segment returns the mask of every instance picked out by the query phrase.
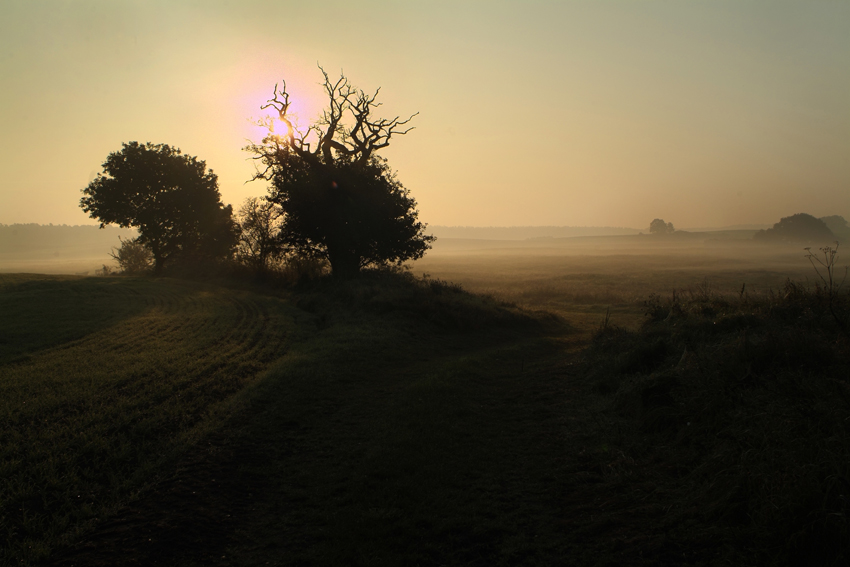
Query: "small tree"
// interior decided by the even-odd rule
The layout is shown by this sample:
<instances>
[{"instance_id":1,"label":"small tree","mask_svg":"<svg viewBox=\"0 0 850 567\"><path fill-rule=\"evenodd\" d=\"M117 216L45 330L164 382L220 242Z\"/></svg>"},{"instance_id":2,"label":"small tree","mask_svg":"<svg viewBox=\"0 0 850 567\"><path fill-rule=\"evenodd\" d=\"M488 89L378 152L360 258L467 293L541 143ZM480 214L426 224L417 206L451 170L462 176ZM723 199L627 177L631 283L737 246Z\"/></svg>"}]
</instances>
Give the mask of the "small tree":
<instances>
[{"instance_id":1,"label":"small tree","mask_svg":"<svg viewBox=\"0 0 850 567\"><path fill-rule=\"evenodd\" d=\"M662 219L654 219L650 224L649 230L650 234L670 234L676 231L672 223L667 223Z\"/></svg>"},{"instance_id":2,"label":"small tree","mask_svg":"<svg viewBox=\"0 0 850 567\"><path fill-rule=\"evenodd\" d=\"M284 131L282 135L275 134L272 121L269 135L259 144L251 144L247 148L261 165L254 178L272 181L268 200L280 207L284 214L279 241L303 256L327 259L335 276L351 276L367 266L395 265L422 257L435 238L424 233L426 225L418 221L416 203L377 151L388 146L393 135L404 135L412 129L406 126L413 117L386 119L373 117L373 110L381 105L376 100L380 88L371 95L353 87L345 76L334 82L320 66L324 79L323 85L328 104L321 117L304 132L296 128L289 116L290 97L284 82L282 90L275 86L273 96L263 108L275 108Z\"/></svg>"},{"instance_id":3,"label":"small tree","mask_svg":"<svg viewBox=\"0 0 850 567\"><path fill-rule=\"evenodd\" d=\"M207 171L205 162L164 144L130 142L123 144L122 150L109 154L103 165L104 171L84 189L80 205L91 217L100 220L102 229L106 224L115 223L122 227L138 227L139 233L138 242L148 248L154 257L154 273L161 274L164 264L176 256L197 259L224 257L230 255L236 243L238 229L232 218L232 207L221 204L217 177L211 170Z\"/></svg>"},{"instance_id":4,"label":"small tree","mask_svg":"<svg viewBox=\"0 0 850 567\"><path fill-rule=\"evenodd\" d=\"M138 237L134 239L122 239L119 237L121 244L120 248L114 248L110 254L117 262L122 272L129 275L140 275L149 272L153 266L153 255L149 249L140 241Z\"/></svg>"},{"instance_id":5,"label":"small tree","mask_svg":"<svg viewBox=\"0 0 850 567\"><path fill-rule=\"evenodd\" d=\"M280 234L283 223L283 213L280 207L270 202L253 197L249 197L244 202L237 215L237 221L241 230L236 252L238 259L243 263L253 268L259 272L265 272L270 268L271 264L284 256L286 249L282 246Z\"/></svg>"}]
</instances>

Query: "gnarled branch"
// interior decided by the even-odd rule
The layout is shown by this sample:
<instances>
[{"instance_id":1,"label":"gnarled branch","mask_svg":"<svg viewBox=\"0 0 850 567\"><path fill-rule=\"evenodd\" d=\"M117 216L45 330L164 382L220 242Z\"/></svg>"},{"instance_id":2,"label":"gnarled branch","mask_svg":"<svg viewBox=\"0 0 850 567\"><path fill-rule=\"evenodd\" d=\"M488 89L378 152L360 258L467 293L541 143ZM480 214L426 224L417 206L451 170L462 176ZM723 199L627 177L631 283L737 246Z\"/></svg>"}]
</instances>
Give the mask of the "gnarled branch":
<instances>
[{"instance_id":1,"label":"gnarled branch","mask_svg":"<svg viewBox=\"0 0 850 567\"><path fill-rule=\"evenodd\" d=\"M287 126L287 133L276 136L273 131L263 140L263 144L250 144L247 149L256 154L254 158L268 165L265 170L257 173L257 177L266 178L273 169L274 157L287 148L302 158L312 162L319 161L330 164L340 157L345 156L357 162L367 162L376 151L388 146L393 136L408 134L414 127L408 125L418 112L404 119L397 116L391 119L372 117L373 111L383 104L376 101L380 91L380 87L371 95L354 87L342 72L338 80L332 80L326 71L319 65L323 78L322 86L327 97L327 105L318 120L303 133L295 128L288 114L291 103L285 80L275 86L273 96L261 109L273 108L277 111L279 120ZM317 138L315 148L306 140L313 135ZM347 127L344 122L347 116L353 120L353 125Z\"/></svg>"}]
</instances>

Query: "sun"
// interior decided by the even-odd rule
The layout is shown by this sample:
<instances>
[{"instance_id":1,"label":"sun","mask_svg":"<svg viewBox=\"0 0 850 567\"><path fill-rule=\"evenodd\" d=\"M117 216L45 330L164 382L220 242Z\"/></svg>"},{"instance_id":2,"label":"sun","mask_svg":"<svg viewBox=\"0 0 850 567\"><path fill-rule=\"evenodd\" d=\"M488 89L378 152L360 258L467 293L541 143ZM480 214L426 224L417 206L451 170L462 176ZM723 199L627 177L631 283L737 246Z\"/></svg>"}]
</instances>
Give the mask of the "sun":
<instances>
[{"instance_id":1,"label":"sun","mask_svg":"<svg viewBox=\"0 0 850 567\"><path fill-rule=\"evenodd\" d=\"M272 122L273 130L274 133L281 136L285 136L295 132L293 128L296 124L292 124L292 127L282 120L278 118L274 118Z\"/></svg>"},{"instance_id":2,"label":"sun","mask_svg":"<svg viewBox=\"0 0 850 567\"><path fill-rule=\"evenodd\" d=\"M246 122L245 137L250 140L258 142L270 135L282 138L287 137L290 133L289 126L281 120L274 108L260 108L268 102L270 94L265 84L244 97L244 103L247 109L252 109L246 113ZM311 92L306 96L297 96L293 95L290 99L286 115L290 122L293 129L291 133L298 137L307 131L307 126L310 122L307 118L314 115L316 110L315 96L310 96Z\"/></svg>"}]
</instances>

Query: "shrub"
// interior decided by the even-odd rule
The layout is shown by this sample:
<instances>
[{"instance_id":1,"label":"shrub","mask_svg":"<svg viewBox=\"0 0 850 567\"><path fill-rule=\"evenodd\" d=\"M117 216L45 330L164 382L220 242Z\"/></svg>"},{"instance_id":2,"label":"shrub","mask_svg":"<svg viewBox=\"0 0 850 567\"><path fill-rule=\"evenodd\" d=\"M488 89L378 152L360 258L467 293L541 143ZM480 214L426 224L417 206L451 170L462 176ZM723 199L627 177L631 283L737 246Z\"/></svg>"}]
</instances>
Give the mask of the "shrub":
<instances>
[{"instance_id":1,"label":"shrub","mask_svg":"<svg viewBox=\"0 0 850 567\"><path fill-rule=\"evenodd\" d=\"M129 275L140 275L148 273L153 270L154 262L154 258L150 249L137 238L133 239L123 239L119 238L121 245L118 249L114 248L110 255L116 260L122 273Z\"/></svg>"}]
</instances>

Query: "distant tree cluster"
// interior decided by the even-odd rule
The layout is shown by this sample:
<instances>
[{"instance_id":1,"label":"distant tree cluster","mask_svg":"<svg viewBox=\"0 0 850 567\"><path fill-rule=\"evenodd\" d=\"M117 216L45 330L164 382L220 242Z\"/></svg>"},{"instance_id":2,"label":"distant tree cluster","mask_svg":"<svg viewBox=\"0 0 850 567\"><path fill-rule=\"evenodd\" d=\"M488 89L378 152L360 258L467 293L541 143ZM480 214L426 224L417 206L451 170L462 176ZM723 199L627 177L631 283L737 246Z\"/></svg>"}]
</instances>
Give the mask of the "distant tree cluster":
<instances>
[{"instance_id":1,"label":"distant tree cluster","mask_svg":"<svg viewBox=\"0 0 850 567\"><path fill-rule=\"evenodd\" d=\"M770 229L761 230L754 235L754 239L762 241L789 242L807 244L825 244L836 240L837 236L830 228L826 221L833 225L843 236L847 231L847 222L840 216L825 217L821 219L805 213L798 213L782 219Z\"/></svg>"},{"instance_id":2,"label":"distant tree cluster","mask_svg":"<svg viewBox=\"0 0 850 567\"><path fill-rule=\"evenodd\" d=\"M650 223L649 232L651 234L658 235L671 234L676 231L672 223L665 222L663 219L657 218Z\"/></svg>"},{"instance_id":3,"label":"distant tree cluster","mask_svg":"<svg viewBox=\"0 0 850 567\"><path fill-rule=\"evenodd\" d=\"M839 241L846 242L850 237L850 226L848 226L848 221L844 219L844 217L837 215L833 215L819 218L832 232Z\"/></svg>"},{"instance_id":4,"label":"distant tree cluster","mask_svg":"<svg viewBox=\"0 0 850 567\"><path fill-rule=\"evenodd\" d=\"M269 193L264 199L248 198L235 217L231 206L222 204L216 175L201 161L165 144L130 142L108 156L101 173L84 190L80 206L103 226L137 227L139 237L125 241L112 253L125 273L141 273L149 269L158 274L178 260L200 262L233 258L257 272L266 272L283 262L315 259L329 264L334 275L345 277L356 275L365 267L397 265L422 257L433 241L418 218L416 202L377 151L388 146L393 136L403 135L413 129L407 125L415 114L405 119L374 117L379 89L373 95L353 87L344 75L333 81L322 68L327 106L320 118L305 131L300 131L289 116L290 96L284 84L262 108L273 108L279 116L266 123L270 133L260 142L246 147L260 166L254 178L270 181ZM284 132L275 134L275 122Z\"/></svg>"}]
</instances>

